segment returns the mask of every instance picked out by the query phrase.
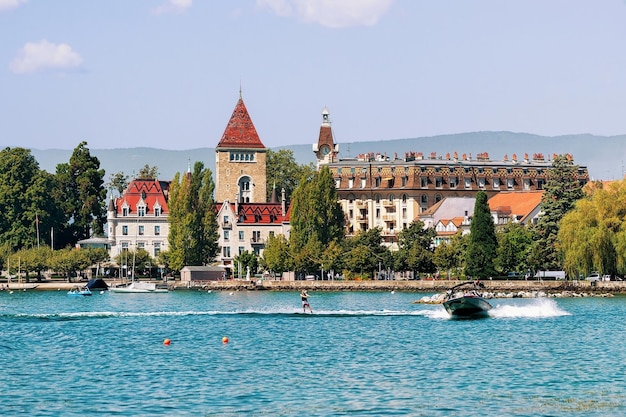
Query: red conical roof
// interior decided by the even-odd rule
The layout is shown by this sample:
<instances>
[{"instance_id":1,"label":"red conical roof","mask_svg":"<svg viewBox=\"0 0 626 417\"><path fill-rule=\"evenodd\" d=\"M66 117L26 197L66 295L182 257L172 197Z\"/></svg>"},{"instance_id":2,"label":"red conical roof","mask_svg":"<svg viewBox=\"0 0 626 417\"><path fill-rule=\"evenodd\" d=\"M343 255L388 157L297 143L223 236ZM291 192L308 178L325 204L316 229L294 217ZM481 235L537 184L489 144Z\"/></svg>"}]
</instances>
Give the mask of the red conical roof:
<instances>
[{"instance_id":1,"label":"red conical roof","mask_svg":"<svg viewBox=\"0 0 626 417\"><path fill-rule=\"evenodd\" d=\"M240 97L235 108L217 148L265 148L259 137L242 98Z\"/></svg>"}]
</instances>

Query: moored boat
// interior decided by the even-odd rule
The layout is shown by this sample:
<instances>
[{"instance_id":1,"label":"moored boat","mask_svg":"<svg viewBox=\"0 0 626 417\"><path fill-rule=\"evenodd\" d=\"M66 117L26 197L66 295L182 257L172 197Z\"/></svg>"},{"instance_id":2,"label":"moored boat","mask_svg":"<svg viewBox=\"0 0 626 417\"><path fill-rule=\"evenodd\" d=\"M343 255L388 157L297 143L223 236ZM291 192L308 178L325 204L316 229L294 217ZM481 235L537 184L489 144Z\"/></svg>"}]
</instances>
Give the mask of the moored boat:
<instances>
[{"instance_id":1,"label":"moored boat","mask_svg":"<svg viewBox=\"0 0 626 417\"><path fill-rule=\"evenodd\" d=\"M488 311L493 307L476 291L483 286L479 281L475 282L466 282L455 286L448 290L446 294L443 305L446 310L452 317L459 318L471 318L484 317L488 315ZM454 292L461 287L471 285L472 289L460 293Z\"/></svg>"},{"instance_id":2,"label":"moored boat","mask_svg":"<svg viewBox=\"0 0 626 417\"><path fill-rule=\"evenodd\" d=\"M155 283L136 281L132 281L129 285L117 287L110 287L109 290L110 292L119 293L164 293L168 292L168 288L158 288Z\"/></svg>"},{"instance_id":3,"label":"moored boat","mask_svg":"<svg viewBox=\"0 0 626 417\"><path fill-rule=\"evenodd\" d=\"M80 288L81 287L75 287L68 291L67 295L69 296L78 297L91 296L92 294L89 288L88 287L84 287Z\"/></svg>"}]
</instances>

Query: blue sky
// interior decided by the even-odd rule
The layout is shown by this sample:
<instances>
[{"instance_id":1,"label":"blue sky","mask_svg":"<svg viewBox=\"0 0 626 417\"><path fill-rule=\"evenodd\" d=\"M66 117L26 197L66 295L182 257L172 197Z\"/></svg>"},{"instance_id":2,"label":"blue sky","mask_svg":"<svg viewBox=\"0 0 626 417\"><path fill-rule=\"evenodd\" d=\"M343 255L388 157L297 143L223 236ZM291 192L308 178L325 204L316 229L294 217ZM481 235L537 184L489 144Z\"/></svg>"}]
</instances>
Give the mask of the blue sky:
<instances>
[{"instance_id":1,"label":"blue sky","mask_svg":"<svg viewBox=\"0 0 626 417\"><path fill-rule=\"evenodd\" d=\"M317 142L323 106L328 106L337 142L349 142L407 138L476 131L515 131L551 136L581 133L604 135L626 134L626 0L185 0L0 0L0 146L72 149L85 139L91 149L147 147L183 150L217 145L242 89L245 102L263 143L269 147Z\"/></svg>"}]
</instances>

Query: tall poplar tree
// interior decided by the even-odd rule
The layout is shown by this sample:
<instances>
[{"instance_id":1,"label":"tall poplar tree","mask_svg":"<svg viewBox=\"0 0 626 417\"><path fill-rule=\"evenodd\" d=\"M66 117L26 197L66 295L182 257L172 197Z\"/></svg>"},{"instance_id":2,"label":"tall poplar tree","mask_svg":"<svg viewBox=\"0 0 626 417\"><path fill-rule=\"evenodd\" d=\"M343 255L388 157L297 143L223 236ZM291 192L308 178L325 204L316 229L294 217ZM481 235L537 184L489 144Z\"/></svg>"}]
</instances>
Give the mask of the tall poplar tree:
<instances>
[{"instance_id":1,"label":"tall poplar tree","mask_svg":"<svg viewBox=\"0 0 626 417\"><path fill-rule=\"evenodd\" d=\"M495 275L494 261L497 254L497 240L495 232L495 226L490 211L487 194L483 191L479 191L476 196L476 200L474 210L474 215L471 222L469 242L466 253L466 275L477 278L487 278Z\"/></svg>"},{"instance_id":2,"label":"tall poplar tree","mask_svg":"<svg viewBox=\"0 0 626 417\"><path fill-rule=\"evenodd\" d=\"M176 174L170 185L170 197L168 202L170 230L168 238L169 244L169 265L171 269L178 271L185 266L196 266L207 265L213 261L218 252L218 227L213 194L215 186L211 170L204 168L203 162L195 162L193 171L182 175Z\"/></svg>"}]
</instances>

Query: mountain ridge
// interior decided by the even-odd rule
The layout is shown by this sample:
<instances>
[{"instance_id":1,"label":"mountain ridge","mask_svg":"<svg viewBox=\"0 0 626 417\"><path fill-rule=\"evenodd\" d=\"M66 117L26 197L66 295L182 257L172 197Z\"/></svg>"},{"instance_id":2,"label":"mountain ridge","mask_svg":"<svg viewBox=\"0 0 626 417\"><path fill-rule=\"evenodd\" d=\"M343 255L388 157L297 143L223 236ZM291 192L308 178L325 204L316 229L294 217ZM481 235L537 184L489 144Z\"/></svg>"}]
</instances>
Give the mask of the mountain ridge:
<instances>
[{"instance_id":1,"label":"mountain ridge","mask_svg":"<svg viewBox=\"0 0 626 417\"><path fill-rule=\"evenodd\" d=\"M587 134L579 134L552 136L544 136L526 133L502 131L483 131L441 135L413 138L392 139L377 141L339 142L340 158L351 158L369 152L385 154L392 158L396 154L401 158L405 152L414 151L429 155L432 151L442 156L456 151L460 155L465 154L474 156L487 151L491 160L503 160L506 154L510 159L514 153L521 158L526 152L530 155L541 152L547 159L552 159L552 155L568 153L573 155L575 164L588 167L590 179L618 179L624 176L624 162L626 158L626 135L602 136ZM186 172L188 165L200 160L213 172L215 167L215 147L205 147L182 150L171 150L147 147L132 148L90 149L91 154L99 159L102 167L106 170L105 181L109 180L110 175L121 171L132 178L144 165L157 166L160 179L171 180L177 172ZM56 164L68 162L73 150L53 149L31 149L32 154L38 162L41 168L49 172L56 172ZM291 149L297 162L304 163L315 162L311 144L298 144L270 148L274 150Z\"/></svg>"}]
</instances>

